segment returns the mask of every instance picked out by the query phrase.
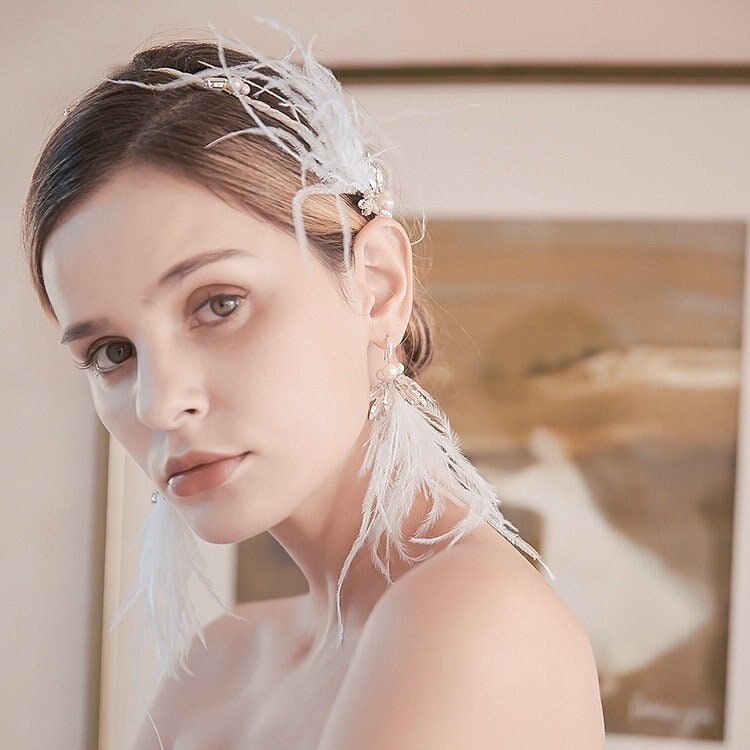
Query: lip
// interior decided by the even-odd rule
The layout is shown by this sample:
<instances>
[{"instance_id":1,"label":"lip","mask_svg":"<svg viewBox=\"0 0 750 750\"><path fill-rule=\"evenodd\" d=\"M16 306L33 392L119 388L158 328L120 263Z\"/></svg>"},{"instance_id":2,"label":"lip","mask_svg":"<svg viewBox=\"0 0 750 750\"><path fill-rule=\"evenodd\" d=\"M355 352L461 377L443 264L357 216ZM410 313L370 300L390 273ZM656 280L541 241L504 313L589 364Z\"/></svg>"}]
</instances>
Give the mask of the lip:
<instances>
[{"instance_id":1,"label":"lip","mask_svg":"<svg viewBox=\"0 0 750 750\"><path fill-rule=\"evenodd\" d=\"M165 473L168 477L167 484L174 495L181 497L186 497L217 488L228 482L234 472L248 454L248 452L234 455L225 455L201 452L189 452L180 456L170 459L165 466Z\"/></svg>"}]
</instances>

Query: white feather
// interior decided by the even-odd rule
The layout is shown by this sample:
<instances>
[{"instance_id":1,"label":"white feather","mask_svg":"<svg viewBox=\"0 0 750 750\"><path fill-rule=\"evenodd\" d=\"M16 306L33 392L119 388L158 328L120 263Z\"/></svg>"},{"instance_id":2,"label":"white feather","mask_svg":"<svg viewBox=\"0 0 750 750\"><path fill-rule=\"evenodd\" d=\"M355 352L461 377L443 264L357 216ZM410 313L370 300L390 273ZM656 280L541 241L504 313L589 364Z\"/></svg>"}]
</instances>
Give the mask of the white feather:
<instances>
[{"instance_id":1,"label":"white feather","mask_svg":"<svg viewBox=\"0 0 750 750\"><path fill-rule=\"evenodd\" d=\"M206 69L193 73L166 68L158 70L173 77L171 81L155 84L126 80L112 80L117 83L155 90L167 90L204 83L206 79L218 76L248 84L250 93L234 93L249 117L251 126L223 135L206 146L209 147L226 139L251 134L262 135L282 151L294 158L300 166L301 186L292 204L292 212L296 235L303 251L309 250L302 214L304 201L311 194L352 195L371 193L377 183L375 213L390 214L389 180L367 139L373 134L370 122L345 93L331 71L316 60L310 45L305 46L293 35L272 22L263 22L286 33L293 45L285 57L274 59L243 44L232 42L234 46L253 58L252 62L229 66L225 56L225 39L217 34L219 66L206 64ZM342 228L345 237L344 258L348 268L351 252L351 235L342 216ZM260 92L278 101L278 109L257 98ZM317 183L308 182L308 174L316 175ZM269 125L260 115L278 124Z\"/></svg>"},{"instance_id":2,"label":"white feather","mask_svg":"<svg viewBox=\"0 0 750 750\"><path fill-rule=\"evenodd\" d=\"M337 603L339 639L343 639L343 624L341 614L341 588L352 561L364 545L368 545L374 563L390 583L390 563L394 552L402 560L411 564L427 559L437 543L447 542L450 547L465 534L483 522L488 524L509 541L542 565L551 578L551 573L541 560L537 551L521 538L518 531L501 513L499 499L494 490L480 475L463 453L446 415L431 396L412 379L404 375L384 379L371 392L371 433L361 473L371 475L362 507L362 521L359 532L344 563L338 580ZM423 494L430 502L430 510L409 541L426 547L422 554L409 553L402 528L414 510L415 499ZM430 530L443 514L448 502L465 510L461 519L448 531L436 536L428 536Z\"/></svg>"},{"instance_id":3,"label":"white feather","mask_svg":"<svg viewBox=\"0 0 750 750\"><path fill-rule=\"evenodd\" d=\"M112 628L116 627L128 611L138 604L142 604L142 637L149 634L153 637L156 651L162 671L177 680L181 669L190 674L185 658L196 637L205 646L202 629L189 593L189 581L194 574L225 610L209 579L193 533L176 509L160 496L139 534L141 550L137 583L112 624Z\"/></svg>"}]
</instances>

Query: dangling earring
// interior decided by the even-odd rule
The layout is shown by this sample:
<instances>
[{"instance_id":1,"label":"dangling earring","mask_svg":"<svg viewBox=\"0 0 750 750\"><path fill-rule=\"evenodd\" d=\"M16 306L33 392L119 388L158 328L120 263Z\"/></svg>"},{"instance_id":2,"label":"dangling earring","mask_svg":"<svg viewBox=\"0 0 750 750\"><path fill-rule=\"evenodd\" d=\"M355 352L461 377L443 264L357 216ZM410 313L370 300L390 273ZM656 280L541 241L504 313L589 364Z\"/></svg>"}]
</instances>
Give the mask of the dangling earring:
<instances>
[{"instance_id":1,"label":"dangling earring","mask_svg":"<svg viewBox=\"0 0 750 750\"><path fill-rule=\"evenodd\" d=\"M536 551L520 537L518 529L505 518L499 508L500 502L492 487L483 479L461 451L459 442L446 416L429 393L404 373L404 365L394 360L393 340L387 335L383 367L376 373L378 382L370 393L370 411L371 430L361 474L371 476L363 502L361 527L342 568L338 581L337 604L339 639L343 637L340 602L340 593L344 578L354 558L365 543L369 545L374 564L391 583L390 564L393 551L403 560L411 564L429 557L438 543L447 542L450 547L470 530L485 522L547 570ZM417 530L408 542L426 546L425 552L418 555L410 554L402 531L419 495L424 495L429 503L429 509ZM466 510L465 515L451 530L434 537L425 536L445 511L448 501Z\"/></svg>"},{"instance_id":2,"label":"dangling earring","mask_svg":"<svg viewBox=\"0 0 750 750\"><path fill-rule=\"evenodd\" d=\"M205 566L193 533L177 510L155 489L150 498L154 506L139 535L141 550L137 583L112 624L112 628L116 627L127 612L139 602L143 603L142 630L153 635L157 653L163 672L178 679L180 667L187 673L186 656L196 636L204 643L202 629L188 591L189 581L193 572L218 601L217 596L207 576Z\"/></svg>"}]
</instances>

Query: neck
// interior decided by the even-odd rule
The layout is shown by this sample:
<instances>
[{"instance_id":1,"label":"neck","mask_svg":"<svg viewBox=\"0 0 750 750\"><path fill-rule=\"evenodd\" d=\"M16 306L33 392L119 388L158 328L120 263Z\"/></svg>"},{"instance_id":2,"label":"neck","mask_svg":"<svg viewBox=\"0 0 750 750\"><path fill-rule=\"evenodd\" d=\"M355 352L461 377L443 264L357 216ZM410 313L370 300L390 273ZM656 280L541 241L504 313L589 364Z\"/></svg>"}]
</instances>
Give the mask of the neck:
<instances>
[{"instance_id":1,"label":"neck","mask_svg":"<svg viewBox=\"0 0 750 750\"><path fill-rule=\"evenodd\" d=\"M362 503L367 490L368 478L360 476L370 424L365 424L358 440L340 470L326 485L317 489L295 513L271 529L271 533L290 555L306 577L309 587L309 597L317 635L316 640L325 641L336 638L338 625L336 598L339 577L346 558L359 531L362 519ZM353 561L345 580L341 597L342 619L346 627L356 628L364 622L375 603L386 587L386 581L380 572L375 569L370 559L369 548L363 548Z\"/></svg>"},{"instance_id":2,"label":"neck","mask_svg":"<svg viewBox=\"0 0 750 750\"><path fill-rule=\"evenodd\" d=\"M360 475L370 426L366 423L356 445L346 460L343 469L329 483L314 494L291 516L270 530L303 572L309 585L310 616L313 621L314 639L321 647L338 639L337 593L340 574L362 524L362 504L367 490L369 477ZM367 542L354 558L346 574L341 592L341 615L345 636L362 628L373 608L388 586L385 576L372 563L370 546ZM413 513L402 532L407 540L424 518L428 509L428 500L422 495L415 499ZM437 536L452 527L463 513L458 507L449 507L430 533ZM395 581L409 569L409 564L395 555L391 561L391 579ZM424 552L423 545L406 545L415 556ZM435 551L444 545L436 545Z\"/></svg>"}]
</instances>

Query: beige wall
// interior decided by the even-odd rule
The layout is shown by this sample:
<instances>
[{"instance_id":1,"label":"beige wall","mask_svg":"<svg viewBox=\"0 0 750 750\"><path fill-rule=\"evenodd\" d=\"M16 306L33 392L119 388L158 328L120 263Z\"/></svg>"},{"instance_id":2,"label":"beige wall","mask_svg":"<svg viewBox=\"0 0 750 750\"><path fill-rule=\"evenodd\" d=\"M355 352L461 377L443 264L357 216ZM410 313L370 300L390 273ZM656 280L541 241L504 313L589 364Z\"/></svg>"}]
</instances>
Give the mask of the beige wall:
<instances>
[{"instance_id":1,"label":"beige wall","mask_svg":"<svg viewBox=\"0 0 750 750\"><path fill-rule=\"evenodd\" d=\"M380 1L376 3L221 0L208 4L196 0L109 2L11 0L3 5L1 26L3 134L0 144L4 173L0 191L0 237L6 260L6 272L0 276L1 406L0 457L4 488L0 559L1 645L0 740L1 747L48 748L94 748L97 704L106 451L81 377L57 343L54 330L41 318L28 291L18 250L18 214L38 146L70 100L149 37L167 38L176 27L182 34L201 33L209 20L259 46L279 50L282 44L270 31L251 22L256 12L272 15L307 36L317 32L319 48L334 62L477 61L626 61L750 62L750 6L743 1L699 2L695 0L611 2L527 0L488 0L467 3L468 12L454 3ZM520 168L521 155L503 154L530 196L539 186L545 165L534 162L532 171ZM424 175L424 185L440 184L441 173ZM506 198L522 205L524 193L515 192ZM428 195L428 203L441 207L440 195ZM565 127L576 128L575 118Z\"/></svg>"}]
</instances>

